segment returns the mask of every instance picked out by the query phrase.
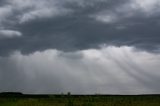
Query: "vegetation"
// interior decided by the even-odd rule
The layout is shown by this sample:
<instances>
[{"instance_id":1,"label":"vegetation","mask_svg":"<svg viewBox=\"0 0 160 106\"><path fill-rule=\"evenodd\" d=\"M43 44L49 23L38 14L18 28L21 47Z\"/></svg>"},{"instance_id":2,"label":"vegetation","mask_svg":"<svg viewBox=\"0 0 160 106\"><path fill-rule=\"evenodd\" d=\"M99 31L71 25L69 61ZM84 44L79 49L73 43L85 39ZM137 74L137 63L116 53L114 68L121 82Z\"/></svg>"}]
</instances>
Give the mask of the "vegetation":
<instances>
[{"instance_id":1,"label":"vegetation","mask_svg":"<svg viewBox=\"0 0 160 106\"><path fill-rule=\"evenodd\" d=\"M14 94L0 94L0 106L160 106L160 95L129 95L131 96L127 95L70 95L72 94L62 95L24 95L19 93L17 94L12 93Z\"/></svg>"}]
</instances>

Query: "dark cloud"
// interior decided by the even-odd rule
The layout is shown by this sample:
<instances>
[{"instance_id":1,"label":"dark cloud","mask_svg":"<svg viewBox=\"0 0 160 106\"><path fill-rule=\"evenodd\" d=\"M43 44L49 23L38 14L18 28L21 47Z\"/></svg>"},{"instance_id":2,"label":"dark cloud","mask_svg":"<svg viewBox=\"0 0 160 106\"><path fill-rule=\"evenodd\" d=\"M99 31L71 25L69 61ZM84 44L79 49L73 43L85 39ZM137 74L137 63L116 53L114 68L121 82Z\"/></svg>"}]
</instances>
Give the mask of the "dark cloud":
<instances>
[{"instance_id":1,"label":"dark cloud","mask_svg":"<svg viewBox=\"0 0 160 106\"><path fill-rule=\"evenodd\" d=\"M123 5L128 2L125 0L119 0L118 2L110 1L85 1L87 2L81 1L74 1L63 2L63 7L73 11L73 12L67 14L61 15L45 18L36 13L36 16L32 15L34 18L39 17L43 18L38 18L34 20L19 24L14 24L10 25L10 28L15 28L19 30L19 31L23 33L23 37L19 38L1 40L0 45L0 55L5 54L15 50L19 50L25 53L30 53L36 51L47 50L45 49L53 48L63 50L75 50L98 47L101 44L116 45L120 46L121 45L127 45L139 47L139 48L154 51L159 45L160 38L159 37L159 28L160 24L159 19L159 14L147 17L138 13L136 13L131 10L129 12L134 13L134 15L126 18L125 14L130 14L125 11L127 10L122 10L119 12L114 9L118 8L121 9ZM116 22L112 23L107 23L98 21L93 18L94 15L102 12L104 12L102 16L105 15L111 15L108 13L116 12L114 13L119 16L116 17ZM33 12L39 10L38 6L36 10L33 10ZM44 4L43 6L44 10L46 8ZM18 12L15 16L19 16ZM62 9L62 6L58 7ZM25 13L27 11L24 11L24 15ZM16 9L15 12L16 14Z\"/></svg>"}]
</instances>

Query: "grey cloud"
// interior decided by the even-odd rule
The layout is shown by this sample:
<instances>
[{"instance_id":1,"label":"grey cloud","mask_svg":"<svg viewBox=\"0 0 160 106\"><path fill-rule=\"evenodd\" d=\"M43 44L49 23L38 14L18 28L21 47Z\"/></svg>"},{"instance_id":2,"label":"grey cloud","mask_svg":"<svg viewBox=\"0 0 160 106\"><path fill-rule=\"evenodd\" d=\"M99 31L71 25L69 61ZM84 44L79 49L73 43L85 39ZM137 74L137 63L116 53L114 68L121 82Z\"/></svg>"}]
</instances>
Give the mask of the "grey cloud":
<instances>
[{"instance_id":1,"label":"grey cloud","mask_svg":"<svg viewBox=\"0 0 160 106\"><path fill-rule=\"evenodd\" d=\"M11 38L15 37L19 37L22 36L22 33L18 31L12 30L6 30L2 29L4 30L0 30L0 39Z\"/></svg>"},{"instance_id":2,"label":"grey cloud","mask_svg":"<svg viewBox=\"0 0 160 106\"><path fill-rule=\"evenodd\" d=\"M144 17L142 18L148 17L152 17L157 16L158 13L159 15L160 10L159 5L160 7L160 3L159 0L129 0L125 2L118 5L116 4L117 7L111 8L109 10L107 9L102 10L104 11L99 11L99 13L96 13L95 16L93 14L93 18L94 18L99 21L106 22L104 23L109 23L118 22L129 18L136 17Z\"/></svg>"},{"instance_id":3,"label":"grey cloud","mask_svg":"<svg viewBox=\"0 0 160 106\"><path fill-rule=\"evenodd\" d=\"M159 46L159 28L160 24L159 19L160 14L157 12L154 12L153 6L159 3L158 1L154 0L151 3L147 0L145 0L145 4L142 3L142 1L124 0L117 0L116 2L112 0L90 0L86 1L82 0L64 0L60 1L54 0L49 0L45 1L39 0L39 4L33 1L27 1L23 5L23 0L14 0L12 1L8 0L9 5L13 8L10 15L14 17L8 17L6 23L3 23L3 27L6 29L14 29L22 33L23 33L23 37L11 39L7 39L1 40L0 45L0 54L2 55L10 53L15 50L19 50L23 53L31 53L37 51L41 51L52 48L62 50L64 51L79 50L98 47L101 44L121 46L122 45L134 46L138 48L154 52L158 50ZM150 6L148 11L143 10ZM156 6L156 10L158 11L159 7ZM105 21L98 21L102 18ZM134 8L129 6L133 4ZM144 15L150 13L150 16ZM51 12L44 12L48 10ZM6 3L3 7L7 6ZM64 12L63 10L69 10ZM54 13L59 13L55 15ZM42 8L38 7L41 6ZM18 20L19 21L13 21Z\"/></svg>"},{"instance_id":4,"label":"grey cloud","mask_svg":"<svg viewBox=\"0 0 160 106\"><path fill-rule=\"evenodd\" d=\"M0 57L0 91L20 91L26 93L59 93L63 92L65 93L69 91L75 94L92 94L96 93L115 94L124 94L155 93L159 93L160 86L157 84L160 80L159 76L160 56L159 54L150 53L143 51L139 51L135 48L126 46L120 47L110 46L105 48L105 46L99 49L91 49L79 51L71 52L64 52L53 49L48 50L41 52L36 52L32 54L27 55L23 55L18 51L8 57Z\"/></svg>"},{"instance_id":5,"label":"grey cloud","mask_svg":"<svg viewBox=\"0 0 160 106\"><path fill-rule=\"evenodd\" d=\"M64 16L62 15L69 13L67 12L71 12L72 11L68 9L63 7L63 4L64 0L62 3L56 0L48 0L42 1L44 0L39 0L35 1L31 0L23 1L25 0L8 0L4 1L1 1L0 14L0 25L4 27L8 27L21 24L32 21L33 20L47 18L51 18L57 16Z\"/></svg>"}]
</instances>

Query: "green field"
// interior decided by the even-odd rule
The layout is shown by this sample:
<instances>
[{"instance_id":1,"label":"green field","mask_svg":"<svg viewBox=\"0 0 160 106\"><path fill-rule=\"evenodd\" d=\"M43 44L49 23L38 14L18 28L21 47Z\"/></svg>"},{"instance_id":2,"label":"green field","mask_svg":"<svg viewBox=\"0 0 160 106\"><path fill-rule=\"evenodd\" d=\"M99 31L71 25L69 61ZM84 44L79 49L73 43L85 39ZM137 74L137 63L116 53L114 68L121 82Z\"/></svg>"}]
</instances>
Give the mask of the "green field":
<instances>
[{"instance_id":1,"label":"green field","mask_svg":"<svg viewBox=\"0 0 160 106\"><path fill-rule=\"evenodd\" d=\"M129 95L131 96L127 95L17 95L7 95L3 96L5 95L1 96L0 97L0 106L160 106L160 95Z\"/></svg>"}]
</instances>

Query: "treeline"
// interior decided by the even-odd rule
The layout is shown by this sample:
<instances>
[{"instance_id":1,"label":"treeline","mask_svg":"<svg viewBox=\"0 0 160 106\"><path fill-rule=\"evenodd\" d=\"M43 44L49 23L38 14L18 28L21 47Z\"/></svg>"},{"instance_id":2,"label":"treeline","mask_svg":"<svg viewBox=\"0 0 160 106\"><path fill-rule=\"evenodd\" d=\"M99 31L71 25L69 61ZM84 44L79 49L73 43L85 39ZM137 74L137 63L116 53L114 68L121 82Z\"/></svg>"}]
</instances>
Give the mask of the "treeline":
<instances>
[{"instance_id":1,"label":"treeline","mask_svg":"<svg viewBox=\"0 0 160 106\"><path fill-rule=\"evenodd\" d=\"M53 97L51 98L55 97L53 98L69 97L73 98L86 97L119 97L117 96L126 97L130 97L134 98L132 97L138 97L136 96L141 97L146 96L144 97L151 96L160 96L160 94L149 94L135 95L113 95L107 94L109 95L105 94L107 95L103 94L104 95L100 94L88 95L80 95L74 94L74 95L69 92L66 94L24 94L20 92L1 92L0 95L0 97L17 97L32 98L49 98Z\"/></svg>"},{"instance_id":2,"label":"treeline","mask_svg":"<svg viewBox=\"0 0 160 106\"><path fill-rule=\"evenodd\" d=\"M20 92L1 92L0 95L0 97L13 98L13 97L18 98L49 98L49 95L40 95L28 94L24 94Z\"/></svg>"}]
</instances>

